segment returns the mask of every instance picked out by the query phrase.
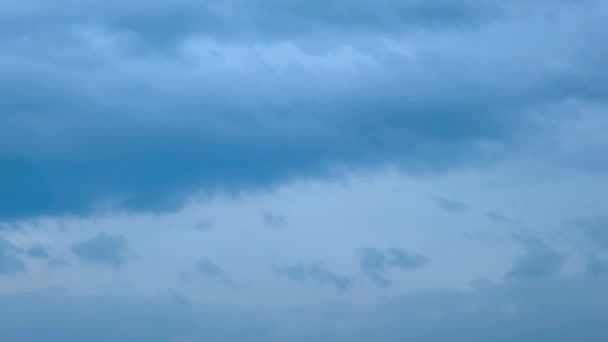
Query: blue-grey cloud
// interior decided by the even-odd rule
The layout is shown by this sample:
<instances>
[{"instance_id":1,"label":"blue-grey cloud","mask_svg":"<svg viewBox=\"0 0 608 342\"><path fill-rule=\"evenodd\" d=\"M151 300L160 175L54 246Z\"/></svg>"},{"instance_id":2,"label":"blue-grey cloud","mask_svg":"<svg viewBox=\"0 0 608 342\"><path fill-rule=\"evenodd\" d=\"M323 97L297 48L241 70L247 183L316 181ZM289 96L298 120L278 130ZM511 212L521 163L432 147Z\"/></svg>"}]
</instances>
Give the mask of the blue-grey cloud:
<instances>
[{"instance_id":1,"label":"blue-grey cloud","mask_svg":"<svg viewBox=\"0 0 608 342\"><path fill-rule=\"evenodd\" d=\"M204 219L194 224L194 229L201 232L208 231L212 229L214 225L214 220L212 219Z\"/></svg>"},{"instance_id":2,"label":"blue-grey cloud","mask_svg":"<svg viewBox=\"0 0 608 342\"><path fill-rule=\"evenodd\" d=\"M461 212L465 211L470 207L466 203L458 200L446 198L444 197L435 197L434 199L436 204L443 210L449 212Z\"/></svg>"},{"instance_id":3,"label":"blue-grey cloud","mask_svg":"<svg viewBox=\"0 0 608 342\"><path fill-rule=\"evenodd\" d=\"M197 271L202 275L208 277L218 277L224 275L224 271L212 261L206 258L202 258L197 264Z\"/></svg>"},{"instance_id":4,"label":"blue-grey cloud","mask_svg":"<svg viewBox=\"0 0 608 342\"><path fill-rule=\"evenodd\" d=\"M23 261L19 257L20 252L21 254L21 249L8 240L0 237L0 275L9 275L26 272L26 267Z\"/></svg>"},{"instance_id":5,"label":"blue-grey cloud","mask_svg":"<svg viewBox=\"0 0 608 342\"><path fill-rule=\"evenodd\" d=\"M575 224L583 229L583 233L584 237L588 240L591 245L602 250L608 250L608 217L600 216L602 217L597 217L578 220Z\"/></svg>"},{"instance_id":6,"label":"blue-grey cloud","mask_svg":"<svg viewBox=\"0 0 608 342\"><path fill-rule=\"evenodd\" d=\"M271 227L280 228L284 227L288 222L288 221L285 216L279 213L265 211L263 212L262 213L262 217L264 224Z\"/></svg>"},{"instance_id":7,"label":"blue-grey cloud","mask_svg":"<svg viewBox=\"0 0 608 342\"><path fill-rule=\"evenodd\" d=\"M260 309L251 314L234 309L185 302L172 296L168 298L110 297L80 297L60 292L48 291L30 294L0 296L0 336L9 341L53 342L58 341L202 341L316 341L404 341L423 342L448 341L487 342L534 342L539 341L573 342L577 341L602 342L607 340L608 309L605 304L608 300L607 279L578 276L549 278L533 282L513 282L495 283L488 281L468 291L451 290L431 291L389 297L380 304L362 305L330 303L297 310L276 310L271 312ZM576 293L576 296L564 296L564 293Z\"/></svg>"},{"instance_id":8,"label":"blue-grey cloud","mask_svg":"<svg viewBox=\"0 0 608 342\"><path fill-rule=\"evenodd\" d=\"M506 224L510 224L514 223L513 219L512 219L501 213L493 210L485 212L485 216L492 221L499 223Z\"/></svg>"},{"instance_id":9,"label":"blue-grey cloud","mask_svg":"<svg viewBox=\"0 0 608 342\"><path fill-rule=\"evenodd\" d=\"M54 7L42 6L34 1L25 1L17 8L10 6L3 8L7 13L2 25L3 32L13 33L23 29L24 23L31 24L29 31L43 37L53 36L48 27L60 31L68 26L100 26L107 30L128 34L143 47L165 47L193 35L204 35L223 39L264 41L290 38L295 35L340 34L347 32L366 32L392 34L408 29L429 29L447 27L474 27L480 23L500 17L502 11L499 0L435 0L431 1L413 0L380 0L373 2L358 0L346 0L337 4L322 1L228 0L216 3L208 3L196 0L188 0L170 4L160 1L127 0L121 5L120 9L93 0L78 2L68 0L58 1Z\"/></svg>"},{"instance_id":10,"label":"blue-grey cloud","mask_svg":"<svg viewBox=\"0 0 608 342\"><path fill-rule=\"evenodd\" d=\"M421 267L429 263L430 259L424 256L417 254L409 253L402 249L398 248L390 248L386 250L387 260L388 266L404 269L411 269Z\"/></svg>"},{"instance_id":11,"label":"blue-grey cloud","mask_svg":"<svg viewBox=\"0 0 608 342\"><path fill-rule=\"evenodd\" d=\"M320 2L230 1L210 5L188 0L175 3L128 1L120 8L95 1L63 1L50 8L33 1L3 7L0 94L0 221L50 215L85 215L100 207L138 211L174 211L195 194L235 193L266 188L285 182L312 177L335 177L343 170L377 170L391 165L408 172L434 172L470 165L482 165L518 152L532 140L551 136L551 128L567 114L559 107L566 101L606 103L607 57L603 3L589 0L575 6L569 3L435 0L431 1L351 1L335 6ZM512 13L485 25L489 13ZM549 10L560 15L559 25L546 18ZM531 37L520 32L535 32L542 40ZM150 52L137 46L157 46ZM425 28L411 34L410 27Z\"/></svg>"},{"instance_id":12,"label":"blue-grey cloud","mask_svg":"<svg viewBox=\"0 0 608 342\"><path fill-rule=\"evenodd\" d=\"M392 282L387 277L386 273L390 268L407 269L413 269L422 267L429 263L430 259L422 255L411 253L399 248L389 248L384 251L374 248L361 248L356 250L356 254L359 260L360 268L370 280L380 287L385 288L392 286Z\"/></svg>"},{"instance_id":13,"label":"blue-grey cloud","mask_svg":"<svg viewBox=\"0 0 608 342\"><path fill-rule=\"evenodd\" d=\"M47 259L51 257L51 256L48 250L45 246L41 245L34 245L29 248L25 251L26 255L32 258L43 259Z\"/></svg>"},{"instance_id":14,"label":"blue-grey cloud","mask_svg":"<svg viewBox=\"0 0 608 342\"><path fill-rule=\"evenodd\" d=\"M109 235L105 233L98 233L95 237L72 244L72 250L79 258L82 261L90 263L94 263L105 264L117 268L122 267L132 255L129 245L128 240L122 236L118 235Z\"/></svg>"},{"instance_id":15,"label":"blue-grey cloud","mask_svg":"<svg viewBox=\"0 0 608 342\"><path fill-rule=\"evenodd\" d=\"M506 277L518 279L530 279L539 278L557 275L561 270L564 264L565 257L559 253L550 246L541 241L534 239L524 240L526 252L516 260L511 270L506 273Z\"/></svg>"},{"instance_id":16,"label":"blue-grey cloud","mask_svg":"<svg viewBox=\"0 0 608 342\"><path fill-rule=\"evenodd\" d=\"M347 290L353 286L353 282L350 277L337 273L326 268L324 264L320 262L314 263L300 263L284 266L277 266L273 267L273 271L278 274L286 277L293 281L305 283L308 282L315 282L323 284L329 284L334 286L341 291Z\"/></svg>"},{"instance_id":17,"label":"blue-grey cloud","mask_svg":"<svg viewBox=\"0 0 608 342\"><path fill-rule=\"evenodd\" d=\"M208 258L202 258L198 260L193 269L185 270L179 274L180 279L184 281L191 281L199 279L208 280L226 285L232 288L237 288L238 284L228 272L215 262Z\"/></svg>"},{"instance_id":18,"label":"blue-grey cloud","mask_svg":"<svg viewBox=\"0 0 608 342\"><path fill-rule=\"evenodd\" d=\"M598 257L595 253L588 258L587 263L587 269L589 273L593 275L598 276L608 275L608 258L602 258Z\"/></svg>"}]
</instances>

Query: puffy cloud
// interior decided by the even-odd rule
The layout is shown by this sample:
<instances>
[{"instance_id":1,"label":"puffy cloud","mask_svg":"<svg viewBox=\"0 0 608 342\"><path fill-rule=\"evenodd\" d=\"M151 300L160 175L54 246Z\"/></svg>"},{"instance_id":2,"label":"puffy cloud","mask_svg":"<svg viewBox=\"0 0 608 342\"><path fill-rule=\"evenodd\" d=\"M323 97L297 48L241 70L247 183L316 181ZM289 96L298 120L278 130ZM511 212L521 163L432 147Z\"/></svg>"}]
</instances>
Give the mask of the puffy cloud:
<instances>
[{"instance_id":1,"label":"puffy cloud","mask_svg":"<svg viewBox=\"0 0 608 342\"><path fill-rule=\"evenodd\" d=\"M119 235L109 235L105 233L98 233L95 237L78 242L72 245L72 250L80 259L82 261L89 263L105 264L118 269L124 265L132 254L127 239Z\"/></svg>"}]
</instances>

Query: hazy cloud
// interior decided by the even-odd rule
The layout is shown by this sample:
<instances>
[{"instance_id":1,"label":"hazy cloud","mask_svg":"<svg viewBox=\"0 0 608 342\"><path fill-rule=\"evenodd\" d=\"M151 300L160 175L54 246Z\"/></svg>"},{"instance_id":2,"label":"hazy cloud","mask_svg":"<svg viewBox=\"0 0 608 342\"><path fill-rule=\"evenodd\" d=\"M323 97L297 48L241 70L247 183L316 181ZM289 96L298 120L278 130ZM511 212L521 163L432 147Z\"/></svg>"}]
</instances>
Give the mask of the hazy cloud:
<instances>
[{"instance_id":1,"label":"hazy cloud","mask_svg":"<svg viewBox=\"0 0 608 342\"><path fill-rule=\"evenodd\" d=\"M443 210L449 212L461 212L466 211L469 207L467 204L461 201L446 198L442 197L435 197L434 199L436 204Z\"/></svg>"},{"instance_id":2,"label":"hazy cloud","mask_svg":"<svg viewBox=\"0 0 608 342\"><path fill-rule=\"evenodd\" d=\"M127 261L132 254L127 239L119 235L109 235L105 233L98 233L95 237L72 244L72 250L83 262L104 264L118 268L122 267Z\"/></svg>"},{"instance_id":3,"label":"hazy cloud","mask_svg":"<svg viewBox=\"0 0 608 342\"><path fill-rule=\"evenodd\" d=\"M305 283L308 282L315 282L323 284L330 284L334 286L339 290L343 291L352 287L353 283L350 277L342 275L327 269L322 262L308 264L300 263L284 266L277 266L273 267L274 272L280 275L287 277L293 281Z\"/></svg>"},{"instance_id":4,"label":"hazy cloud","mask_svg":"<svg viewBox=\"0 0 608 342\"><path fill-rule=\"evenodd\" d=\"M534 240L525 241L525 253L516 260L511 270L505 275L510 278L529 279L538 278L557 275L561 270L564 264L565 257L541 241L532 239Z\"/></svg>"},{"instance_id":5,"label":"hazy cloud","mask_svg":"<svg viewBox=\"0 0 608 342\"><path fill-rule=\"evenodd\" d=\"M358 258L361 269L372 281L380 287L386 288L391 286L392 282L387 278L386 273L390 268L407 269L413 269L425 266L431 260L424 256L410 253L400 248L389 248L384 251L374 248L361 248L356 250L356 254Z\"/></svg>"},{"instance_id":6,"label":"hazy cloud","mask_svg":"<svg viewBox=\"0 0 608 342\"><path fill-rule=\"evenodd\" d=\"M0 237L0 275L9 275L26 272L26 267L22 260L19 257L21 249L15 245L10 241Z\"/></svg>"},{"instance_id":7,"label":"hazy cloud","mask_svg":"<svg viewBox=\"0 0 608 342\"><path fill-rule=\"evenodd\" d=\"M26 255L32 258L43 259L47 259L51 257L46 247L42 245L34 245L29 248L25 251Z\"/></svg>"},{"instance_id":8,"label":"hazy cloud","mask_svg":"<svg viewBox=\"0 0 608 342\"><path fill-rule=\"evenodd\" d=\"M281 228L287 225L288 221L285 216L279 213L271 212L264 211L263 213L262 211L262 217L264 224L270 227Z\"/></svg>"}]
</instances>

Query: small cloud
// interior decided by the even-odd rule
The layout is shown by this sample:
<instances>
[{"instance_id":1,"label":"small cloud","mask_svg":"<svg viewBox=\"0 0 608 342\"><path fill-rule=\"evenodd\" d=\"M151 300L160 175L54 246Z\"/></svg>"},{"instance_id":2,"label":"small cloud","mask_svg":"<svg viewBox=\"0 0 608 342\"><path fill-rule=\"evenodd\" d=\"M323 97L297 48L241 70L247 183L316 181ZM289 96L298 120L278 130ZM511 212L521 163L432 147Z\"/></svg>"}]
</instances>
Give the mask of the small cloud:
<instances>
[{"instance_id":1,"label":"small cloud","mask_svg":"<svg viewBox=\"0 0 608 342\"><path fill-rule=\"evenodd\" d=\"M208 277L218 277L224 274L224 273L220 267L219 267L209 259L204 258L200 260L199 261L197 265L197 270L200 274L205 276Z\"/></svg>"},{"instance_id":2,"label":"small cloud","mask_svg":"<svg viewBox=\"0 0 608 342\"><path fill-rule=\"evenodd\" d=\"M201 258L196 264L194 271L185 271L181 273L181 278L184 280L188 280L192 279L192 276L195 275L208 279L218 280L224 283L232 286L236 286L235 281L218 265L214 262L207 258Z\"/></svg>"},{"instance_id":3,"label":"small cloud","mask_svg":"<svg viewBox=\"0 0 608 342\"><path fill-rule=\"evenodd\" d=\"M27 270L25 265L21 259L17 256L22 250L11 242L3 238L0 238L0 275L10 275L24 272Z\"/></svg>"},{"instance_id":4,"label":"small cloud","mask_svg":"<svg viewBox=\"0 0 608 342\"><path fill-rule=\"evenodd\" d=\"M575 222L575 225L583 229L583 236L593 245L597 248L604 250L608 250L608 217L601 216L603 217L598 217L579 220Z\"/></svg>"},{"instance_id":5,"label":"small cloud","mask_svg":"<svg viewBox=\"0 0 608 342\"><path fill-rule=\"evenodd\" d=\"M392 286L392 281L391 281L384 276L382 275L378 272L367 272L366 274L370 280L374 283L379 287L384 289Z\"/></svg>"},{"instance_id":6,"label":"small cloud","mask_svg":"<svg viewBox=\"0 0 608 342\"><path fill-rule=\"evenodd\" d=\"M27 256L32 258L39 259L48 259L51 257L46 247L45 247L41 245L34 245L26 250L25 252Z\"/></svg>"},{"instance_id":7,"label":"small cloud","mask_svg":"<svg viewBox=\"0 0 608 342\"><path fill-rule=\"evenodd\" d=\"M118 269L125 264L132 253L131 253L127 239L119 235L109 235L105 233L99 233L98 235L92 238L73 244L72 250L83 262L105 264Z\"/></svg>"},{"instance_id":8,"label":"small cloud","mask_svg":"<svg viewBox=\"0 0 608 342\"><path fill-rule=\"evenodd\" d=\"M516 260L512 268L506 275L508 278L523 279L529 279L546 277L556 275L560 272L563 267L564 261L564 257L549 246L548 246L539 240L533 239L530 239L523 241L526 246L526 252Z\"/></svg>"},{"instance_id":9,"label":"small cloud","mask_svg":"<svg viewBox=\"0 0 608 342\"><path fill-rule=\"evenodd\" d=\"M383 251L375 248L361 248L356 250L356 255L358 256L361 269L370 280L380 287L385 288L390 287L393 283L384 275L390 268L405 269L414 269L424 266L430 262L430 259L421 255L411 253L399 248L389 248Z\"/></svg>"},{"instance_id":10,"label":"small cloud","mask_svg":"<svg viewBox=\"0 0 608 342\"><path fill-rule=\"evenodd\" d=\"M608 259L605 258L601 259L597 257L598 256L594 254L588 259L587 264L587 272L595 276L600 276L607 275L608 273Z\"/></svg>"},{"instance_id":11,"label":"small cloud","mask_svg":"<svg viewBox=\"0 0 608 342\"><path fill-rule=\"evenodd\" d=\"M213 227L214 223L213 219L204 219L194 224L193 227L195 230L203 232L211 230Z\"/></svg>"},{"instance_id":12,"label":"small cloud","mask_svg":"<svg viewBox=\"0 0 608 342\"><path fill-rule=\"evenodd\" d=\"M503 224L513 224L514 222L512 219L496 211L491 210L493 211L487 211L485 214L486 217L492 221Z\"/></svg>"},{"instance_id":13,"label":"small cloud","mask_svg":"<svg viewBox=\"0 0 608 342\"><path fill-rule=\"evenodd\" d=\"M381 251L375 248L359 248L356 252L359 258L361 268L367 272L383 272L386 267L386 258L385 254Z\"/></svg>"},{"instance_id":14,"label":"small cloud","mask_svg":"<svg viewBox=\"0 0 608 342\"><path fill-rule=\"evenodd\" d=\"M60 267L69 266L70 264L70 262L65 258L54 258L49 260L48 260L47 264L51 267Z\"/></svg>"},{"instance_id":15,"label":"small cloud","mask_svg":"<svg viewBox=\"0 0 608 342\"><path fill-rule=\"evenodd\" d=\"M387 262L389 266L395 267L403 269L409 269L418 268L423 266L430 262L429 258L421 255L409 253L402 249L398 248L390 248L386 250Z\"/></svg>"},{"instance_id":16,"label":"small cloud","mask_svg":"<svg viewBox=\"0 0 608 342\"><path fill-rule=\"evenodd\" d=\"M311 281L323 284L330 284L334 286L340 291L344 291L352 287L353 284L351 278L347 276L341 275L325 268L325 265L321 262L307 264L303 263L299 263L287 266L279 267L274 267L273 270L278 274L286 277L293 281L302 283Z\"/></svg>"},{"instance_id":17,"label":"small cloud","mask_svg":"<svg viewBox=\"0 0 608 342\"><path fill-rule=\"evenodd\" d=\"M469 205L464 202L452 199L450 199L443 197L434 197L434 200L437 205L444 211L456 213L457 212L463 212L469 209Z\"/></svg>"},{"instance_id":18,"label":"small cloud","mask_svg":"<svg viewBox=\"0 0 608 342\"><path fill-rule=\"evenodd\" d=\"M266 212L262 212L262 217L264 224L270 227L281 228L287 225L288 221L287 220L283 215L278 213L268 212L264 211Z\"/></svg>"}]
</instances>

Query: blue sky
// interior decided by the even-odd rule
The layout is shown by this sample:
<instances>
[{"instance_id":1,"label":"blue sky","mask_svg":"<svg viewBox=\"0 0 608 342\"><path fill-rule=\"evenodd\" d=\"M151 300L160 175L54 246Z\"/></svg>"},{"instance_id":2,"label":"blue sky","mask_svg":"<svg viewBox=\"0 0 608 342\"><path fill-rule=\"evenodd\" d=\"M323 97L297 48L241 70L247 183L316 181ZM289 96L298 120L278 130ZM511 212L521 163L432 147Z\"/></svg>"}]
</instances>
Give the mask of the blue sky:
<instances>
[{"instance_id":1,"label":"blue sky","mask_svg":"<svg viewBox=\"0 0 608 342\"><path fill-rule=\"evenodd\" d=\"M393 0L332 2L289 0L156 1L128 0L122 2L6 0L0 8L0 339L15 341L517 341L606 341L608 318L608 133L608 6L604 1Z\"/></svg>"}]
</instances>

